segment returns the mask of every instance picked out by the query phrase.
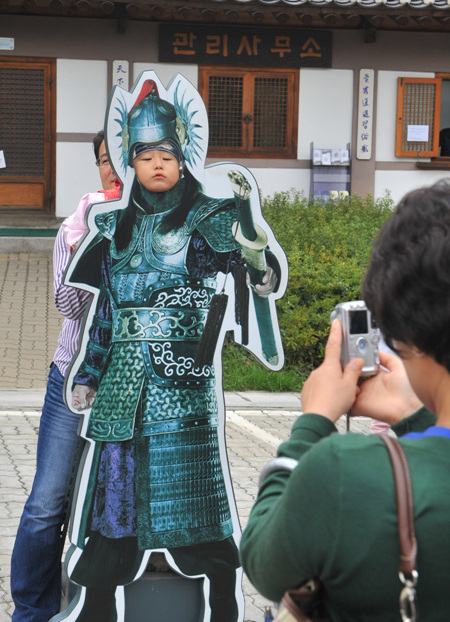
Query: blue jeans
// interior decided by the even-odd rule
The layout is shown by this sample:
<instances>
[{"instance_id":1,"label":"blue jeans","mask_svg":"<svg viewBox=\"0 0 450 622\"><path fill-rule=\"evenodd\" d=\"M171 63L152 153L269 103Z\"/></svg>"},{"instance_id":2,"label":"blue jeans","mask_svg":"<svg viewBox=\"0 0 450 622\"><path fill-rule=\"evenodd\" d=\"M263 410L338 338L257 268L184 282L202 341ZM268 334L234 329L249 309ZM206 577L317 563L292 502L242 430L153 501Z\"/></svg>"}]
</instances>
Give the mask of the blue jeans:
<instances>
[{"instance_id":1,"label":"blue jeans","mask_svg":"<svg viewBox=\"0 0 450 622\"><path fill-rule=\"evenodd\" d=\"M61 592L61 529L64 517L63 509L74 449L76 442L79 417L68 409L63 400L63 389L64 379L56 365L52 364L50 369L38 436L36 472L31 493L25 505L19 526L11 559L11 591L15 606L12 622L46 622L60 610Z\"/></svg>"}]
</instances>

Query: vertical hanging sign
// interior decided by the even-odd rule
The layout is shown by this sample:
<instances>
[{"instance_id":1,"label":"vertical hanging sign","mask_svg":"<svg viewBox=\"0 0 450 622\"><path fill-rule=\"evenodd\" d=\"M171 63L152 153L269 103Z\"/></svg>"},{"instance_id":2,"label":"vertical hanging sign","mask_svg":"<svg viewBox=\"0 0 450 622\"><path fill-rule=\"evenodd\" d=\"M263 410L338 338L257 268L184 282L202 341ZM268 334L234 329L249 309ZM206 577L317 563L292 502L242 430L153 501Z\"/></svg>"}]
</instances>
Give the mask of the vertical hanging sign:
<instances>
[{"instance_id":1,"label":"vertical hanging sign","mask_svg":"<svg viewBox=\"0 0 450 622\"><path fill-rule=\"evenodd\" d=\"M113 77L112 82L113 86L119 86L125 90L129 90L129 65L128 61L122 60L113 60Z\"/></svg>"},{"instance_id":2,"label":"vertical hanging sign","mask_svg":"<svg viewBox=\"0 0 450 622\"><path fill-rule=\"evenodd\" d=\"M372 156L372 136L373 114L374 80L374 69L361 69L359 79L358 112L357 139L357 143L356 158L362 160L369 160Z\"/></svg>"}]
</instances>

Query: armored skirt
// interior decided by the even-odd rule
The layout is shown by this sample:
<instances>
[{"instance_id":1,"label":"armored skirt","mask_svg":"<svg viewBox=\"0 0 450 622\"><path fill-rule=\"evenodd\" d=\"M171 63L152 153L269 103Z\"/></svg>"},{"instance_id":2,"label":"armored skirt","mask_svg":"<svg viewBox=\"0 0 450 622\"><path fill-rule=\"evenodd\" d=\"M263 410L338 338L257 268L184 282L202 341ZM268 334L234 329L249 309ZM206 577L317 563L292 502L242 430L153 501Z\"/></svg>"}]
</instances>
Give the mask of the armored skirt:
<instances>
[{"instance_id":1,"label":"armored skirt","mask_svg":"<svg viewBox=\"0 0 450 622\"><path fill-rule=\"evenodd\" d=\"M133 438L119 442L97 441L84 512L84 526L90 514L90 529L110 538L137 536L139 549L170 548L226 539L233 531L219 452L217 401L213 387L198 389L154 386L144 374L140 380ZM117 389L114 368L126 359L128 367L134 355L136 367L140 356L139 350L147 345L134 343L114 347L108 370L96 398L97 408L111 412ZM81 534L80 547L86 534L85 527Z\"/></svg>"}]
</instances>

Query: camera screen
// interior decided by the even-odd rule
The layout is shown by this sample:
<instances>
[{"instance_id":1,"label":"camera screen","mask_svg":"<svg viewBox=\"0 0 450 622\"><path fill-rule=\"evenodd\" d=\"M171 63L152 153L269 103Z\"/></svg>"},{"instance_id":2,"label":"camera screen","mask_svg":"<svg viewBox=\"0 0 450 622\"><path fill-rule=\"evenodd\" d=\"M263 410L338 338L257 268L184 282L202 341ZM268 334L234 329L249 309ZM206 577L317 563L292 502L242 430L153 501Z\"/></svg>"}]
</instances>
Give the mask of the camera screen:
<instances>
[{"instance_id":1,"label":"camera screen","mask_svg":"<svg viewBox=\"0 0 450 622\"><path fill-rule=\"evenodd\" d=\"M356 311L349 311L349 326L350 334L364 334L368 333L368 327L367 314L366 310L358 310Z\"/></svg>"}]
</instances>

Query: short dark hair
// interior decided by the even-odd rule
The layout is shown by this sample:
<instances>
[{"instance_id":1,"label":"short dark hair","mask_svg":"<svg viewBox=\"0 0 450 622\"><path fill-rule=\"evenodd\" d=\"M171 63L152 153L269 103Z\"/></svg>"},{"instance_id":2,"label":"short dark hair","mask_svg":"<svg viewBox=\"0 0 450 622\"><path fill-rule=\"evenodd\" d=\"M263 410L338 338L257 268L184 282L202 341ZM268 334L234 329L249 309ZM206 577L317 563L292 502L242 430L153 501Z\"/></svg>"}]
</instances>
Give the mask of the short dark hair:
<instances>
[{"instance_id":1,"label":"short dark hair","mask_svg":"<svg viewBox=\"0 0 450 622\"><path fill-rule=\"evenodd\" d=\"M92 140L95 157L95 161L97 161L99 157L99 152L100 146L104 139L104 130L102 129L98 131L98 132L93 138Z\"/></svg>"},{"instance_id":2,"label":"short dark hair","mask_svg":"<svg viewBox=\"0 0 450 622\"><path fill-rule=\"evenodd\" d=\"M389 346L395 350L394 340L415 346L432 357L450 371L450 182L443 180L431 186L412 191L403 198L380 232L374 244L363 285L363 296Z\"/></svg>"}]
</instances>

